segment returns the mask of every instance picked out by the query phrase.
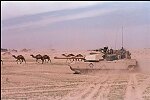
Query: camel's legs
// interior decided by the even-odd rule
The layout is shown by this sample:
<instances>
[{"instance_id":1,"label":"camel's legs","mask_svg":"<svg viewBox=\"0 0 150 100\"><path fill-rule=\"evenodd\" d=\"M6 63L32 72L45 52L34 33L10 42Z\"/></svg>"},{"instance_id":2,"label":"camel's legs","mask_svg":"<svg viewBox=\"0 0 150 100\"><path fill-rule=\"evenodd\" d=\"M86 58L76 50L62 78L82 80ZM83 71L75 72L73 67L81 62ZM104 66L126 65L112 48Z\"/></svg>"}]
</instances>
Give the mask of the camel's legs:
<instances>
[{"instance_id":1,"label":"camel's legs","mask_svg":"<svg viewBox=\"0 0 150 100\"><path fill-rule=\"evenodd\" d=\"M47 59L44 60L47 64L49 60L45 60Z\"/></svg>"},{"instance_id":2,"label":"camel's legs","mask_svg":"<svg viewBox=\"0 0 150 100\"><path fill-rule=\"evenodd\" d=\"M68 60L71 62L72 62L72 59L68 59L66 60L66 64ZM74 59L73 60L74 62Z\"/></svg>"},{"instance_id":3,"label":"camel's legs","mask_svg":"<svg viewBox=\"0 0 150 100\"><path fill-rule=\"evenodd\" d=\"M66 64L68 60L67 58L66 62Z\"/></svg>"},{"instance_id":4,"label":"camel's legs","mask_svg":"<svg viewBox=\"0 0 150 100\"><path fill-rule=\"evenodd\" d=\"M21 65L22 61L21 59L20 59L17 60L20 62Z\"/></svg>"},{"instance_id":5,"label":"camel's legs","mask_svg":"<svg viewBox=\"0 0 150 100\"><path fill-rule=\"evenodd\" d=\"M20 61L19 59L21 65L22 61L20 58Z\"/></svg>"},{"instance_id":6,"label":"camel's legs","mask_svg":"<svg viewBox=\"0 0 150 100\"><path fill-rule=\"evenodd\" d=\"M48 60L51 64L51 59L49 59Z\"/></svg>"},{"instance_id":7,"label":"camel's legs","mask_svg":"<svg viewBox=\"0 0 150 100\"><path fill-rule=\"evenodd\" d=\"M49 59L48 60L51 64L51 59Z\"/></svg>"},{"instance_id":8,"label":"camel's legs","mask_svg":"<svg viewBox=\"0 0 150 100\"><path fill-rule=\"evenodd\" d=\"M23 62L25 60L22 59L21 61Z\"/></svg>"},{"instance_id":9,"label":"camel's legs","mask_svg":"<svg viewBox=\"0 0 150 100\"><path fill-rule=\"evenodd\" d=\"M26 62L26 60L24 59L25 64Z\"/></svg>"},{"instance_id":10,"label":"camel's legs","mask_svg":"<svg viewBox=\"0 0 150 100\"><path fill-rule=\"evenodd\" d=\"M39 63L39 59L35 59L37 60L35 61Z\"/></svg>"},{"instance_id":11,"label":"camel's legs","mask_svg":"<svg viewBox=\"0 0 150 100\"><path fill-rule=\"evenodd\" d=\"M68 59L70 60L71 63L72 61L72 59ZM73 60L74 62L74 59Z\"/></svg>"},{"instance_id":12,"label":"camel's legs","mask_svg":"<svg viewBox=\"0 0 150 100\"><path fill-rule=\"evenodd\" d=\"M18 65L18 58L16 61Z\"/></svg>"},{"instance_id":13,"label":"camel's legs","mask_svg":"<svg viewBox=\"0 0 150 100\"><path fill-rule=\"evenodd\" d=\"M42 60L42 65L44 61L45 60Z\"/></svg>"},{"instance_id":14,"label":"camel's legs","mask_svg":"<svg viewBox=\"0 0 150 100\"><path fill-rule=\"evenodd\" d=\"M76 59L70 59L70 61L74 61Z\"/></svg>"},{"instance_id":15,"label":"camel's legs","mask_svg":"<svg viewBox=\"0 0 150 100\"><path fill-rule=\"evenodd\" d=\"M47 64L49 61L49 59L47 59Z\"/></svg>"}]
</instances>

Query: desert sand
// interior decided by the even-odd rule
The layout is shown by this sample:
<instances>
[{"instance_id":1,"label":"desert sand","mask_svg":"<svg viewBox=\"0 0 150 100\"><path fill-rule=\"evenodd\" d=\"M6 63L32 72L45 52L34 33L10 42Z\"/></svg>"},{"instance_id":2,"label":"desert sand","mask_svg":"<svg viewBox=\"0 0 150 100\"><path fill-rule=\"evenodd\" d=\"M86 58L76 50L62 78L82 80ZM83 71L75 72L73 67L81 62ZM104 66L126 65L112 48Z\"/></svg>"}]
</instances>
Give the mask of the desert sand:
<instances>
[{"instance_id":1,"label":"desert sand","mask_svg":"<svg viewBox=\"0 0 150 100\"><path fill-rule=\"evenodd\" d=\"M4 100L150 100L150 49L139 49L133 50L132 48L131 53L131 58L138 60L138 65L135 71L130 71L124 70L120 71L110 70L112 71L102 70L97 72L93 72L84 74L72 74L75 72L72 72L64 59L54 59L55 56L61 56L62 53L71 53L76 54L80 53L83 54L87 54L87 51L77 51L67 52L61 51L63 52L57 51L32 51L34 50L23 52L23 51L8 53L5 54L1 53L1 58L3 61L3 65L1 62L1 99ZM39 54L37 53L46 54L51 57L52 63L47 63L41 64L41 62L37 63L29 54ZM27 63L17 64L11 54L17 55L22 54L25 58Z\"/></svg>"}]
</instances>

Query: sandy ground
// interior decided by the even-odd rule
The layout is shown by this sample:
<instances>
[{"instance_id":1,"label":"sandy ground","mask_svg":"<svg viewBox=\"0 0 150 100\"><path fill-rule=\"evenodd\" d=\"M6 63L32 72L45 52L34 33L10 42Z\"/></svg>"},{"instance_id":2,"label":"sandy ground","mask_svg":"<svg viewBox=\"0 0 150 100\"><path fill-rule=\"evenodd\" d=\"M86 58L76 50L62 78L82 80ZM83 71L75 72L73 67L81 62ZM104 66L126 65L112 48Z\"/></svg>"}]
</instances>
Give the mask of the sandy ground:
<instances>
[{"instance_id":1,"label":"sandy ground","mask_svg":"<svg viewBox=\"0 0 150 100\"><path fill-rule=\"evenodd\" d=\"M61 54L67 52L59 52L39 51L11 53L16 55L21 54L26 58L27 63L17 64L14 58L10 55L2 55L3 66L1 62L1 99L4 100L150 100L150 49L143 49L139 50L131 50L132 56L133 59L137 59L138 63L138 70L131 72L125 70L121 71L112 71L114 70L108 71L106 70L95 72L84 74L73 74L73 73L66 64L66 60L62 60L54 59L53 60L54 56L61 56ZM52 63L47 63L41 64L41 62L37 63L35 61L29 54L38 54L38 53L50 55ZM85 54L88 52L76 52L76 54L80 53ZM75 53L74 51L69 53Z\"/></svg>"}]
</instances>

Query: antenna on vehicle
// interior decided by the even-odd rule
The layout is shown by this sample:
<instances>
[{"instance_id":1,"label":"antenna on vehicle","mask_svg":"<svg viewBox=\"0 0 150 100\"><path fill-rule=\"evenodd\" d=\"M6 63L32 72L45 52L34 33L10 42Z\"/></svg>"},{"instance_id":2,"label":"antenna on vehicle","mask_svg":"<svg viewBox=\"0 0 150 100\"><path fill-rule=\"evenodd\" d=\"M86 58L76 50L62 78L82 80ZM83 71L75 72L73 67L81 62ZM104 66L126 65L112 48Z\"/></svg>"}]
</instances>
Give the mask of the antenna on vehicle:
<instances>
[{"instance_id":1,"label":"antenna on vehicle","mask_svg":"<svg viewBox=\"0 0 150 100\"><path fill-rule=\"evenodd\" d=\"M115 42L115 49L116 51L117 43L117 33L116 31Z\"/></svg>"},{"instance_id":2,"label":"antenna on vehicle","mask_svg":"<svg viewBox=\"0 0 150 100\"><path fill-rule=\"evenodd\" d=\"M122 27L122 49L123 47L123 25Z\"/></svg>"}]
</instances>

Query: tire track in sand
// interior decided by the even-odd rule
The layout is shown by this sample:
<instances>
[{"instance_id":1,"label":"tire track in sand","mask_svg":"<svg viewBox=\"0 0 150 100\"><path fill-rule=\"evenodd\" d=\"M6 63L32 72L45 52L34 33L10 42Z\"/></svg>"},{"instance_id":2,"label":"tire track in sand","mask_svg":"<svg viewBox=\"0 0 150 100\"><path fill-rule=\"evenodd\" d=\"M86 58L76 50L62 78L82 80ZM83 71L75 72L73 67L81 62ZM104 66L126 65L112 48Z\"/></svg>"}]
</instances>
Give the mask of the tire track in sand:
<instances>
[{"instance_id":1,"label":"tire track in sand","mask_svg":"<svg viewBox=\"0 0 150 100\"><path fill-rule=\"evenodd\" d=\"M97 99L98 95L100 99L102 96L104 96L104 95L100 95L100 92L107 92L105 91L109 88L105 87L102 87L101 85L106 83L108 81L109 77L108 75L106 76L104 78L104 76L98 79L97 79L93 82L89 84L90 83L87 83L79 87L80 88L74 91L64 98L61 99L64 100L86 100Z\"/></svg>"}]
</instances>

